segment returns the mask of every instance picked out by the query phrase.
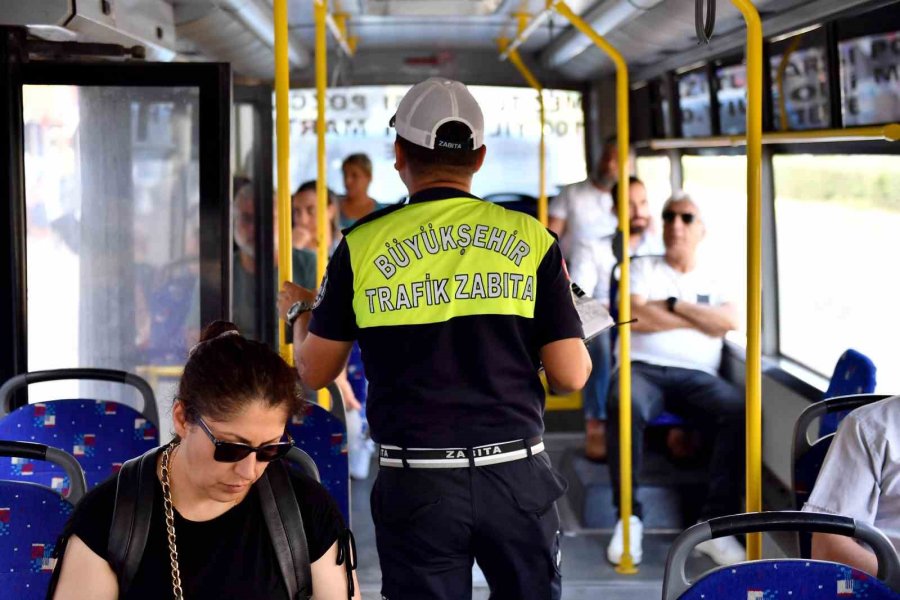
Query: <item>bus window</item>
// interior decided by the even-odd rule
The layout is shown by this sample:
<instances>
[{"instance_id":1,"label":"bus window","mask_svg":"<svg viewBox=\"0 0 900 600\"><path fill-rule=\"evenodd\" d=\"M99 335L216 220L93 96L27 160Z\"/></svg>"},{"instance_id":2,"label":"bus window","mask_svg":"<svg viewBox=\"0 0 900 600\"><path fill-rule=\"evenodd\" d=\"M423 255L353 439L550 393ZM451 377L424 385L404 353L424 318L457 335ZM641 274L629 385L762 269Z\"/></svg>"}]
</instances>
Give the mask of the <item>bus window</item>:
<instances>
[{"instance_id":1,"label":"bus window","mask_svg":"<svg viewBox=\"0 0 900 600\"><path fill-rule=\"evenodd\" d=\"M708 136L712 134L712 124L710 110L710 93L707 72L704 68L689 72L678 76L679 110L681 117L682 136L689 137Z\"/></svg>"},{"instance_id":2,"label":"bus window","mask_svg":"<svg viewBox=\"0 0 900 600\"><path fill-rule=\"evenodd\" d=\"M743 134L746 129L746 66L742 64L717 67L715 73L717 84L717 92L718 110L721 133L725 135L732 135Z\"/></svg>"},{"instance_id":3,"label":"bus window","mask_svg":"<svg viewBox=\"0 0 900 600\"><path fill-rule=\"evenodd\" d=\"M829 75L824 27L773 42L771 46L770 70L771 76L774 125L776 129L788 129L795 130L828 128L830 124L830 112ZM784 111L787 123L785 127L782 126L782 108L780 98L781 90L784 95ZM779 87L779 72L783 73Z\"/></svg>"},{"instance_id":4,"label":"bus window","mask_svg":"<svg viewBox=\"0 0 900 600\"><path fill-rule=\"evenodd\" d=\"M892 122L900 119L900 30L843 40L838 44L841 63L840 72L842 95L841 99L843 120L846 126L874 124Z\"/></svg>"},{"instance_id":5,"label":"bus window","mask_svg":"<svg viewBox=\"0 0 900 600\"><path fill-rule=\"evenodd\" d=\"M373 178L369 194L381 203L393 203L406 196L406 190L393 167L394 161L393 143L395 134L388 124L408 86L358 86L328 90L327 154L328 186L338 192L343 192L341 165L344 158L352 153L366 152L373 164ZM535 92L529 88L468 86L482 108L487 128L485 136L488 158L473 182L473 193L480 195L508 192L538 196L538 140L539 136L538 105ZM558 187L585 179L584 124L580 92L544 90L546 119L547 193L552 196ZM316 177L316 152L315 135L316 103L314 90L291 90L291 180L294 185Z\"/></svg>"},{"instance_id":6,"label":"bus window","mask_svg":"<svg viewBox=\"0 0 900 600\"><path fill-rule=\"evenodd\" d=\"M900 386L900 373L896 368L896 342L900 337L900 321L896 317L900 286L892 267L896 253L896 233L900 227L900 204L896 192L900 187L900 156L880 155L774 155L778 247L779 325L781 353L827 376L844 349L853 348L871 357L878 369L878 391L896 391Z\"/></svg>"},{"instance_id":7,"label":"bus window","mask_svg":"<svg viewBox=\"0 0 900 600\"><path fill-rule=\"evenodd\" d=\"M30 86L22 88L25 136L28 371L74 367L104 367L141 373L143 367L181 364L199 335L199 169L197 145L199 134L197 88ZM96 383L59 382L36 388L31 401L49 397L102 397ZM114 386L107 393L118 396Z\"/></svg>"},{"instance_id":8,"label":"bus window","mask_svg":"<svg viewBox=\"0 0 900 600\"><path fill-rule=\"evenodd\" d=\"M739 332L730 332L727 338L744 346L746 291L746 160L745 156L686 156L682 158L685 190L698 205L701 211L707 234L699 247L698 258L706 263L728 290L741 315Z\"/></svg>"},{"instance_id":9,"label":"bus window","mask_svg":"<svg viewBox=\"0 0 900 600\"><path fill-rule=\"evenodd\" d=\"M666 156L639 156L636 160L636 174L644 183L647 190L648 200L657 230L661 232L660 214L665 200L672 194L670 175L670 159Z\"/></svg>"}]
</instances>

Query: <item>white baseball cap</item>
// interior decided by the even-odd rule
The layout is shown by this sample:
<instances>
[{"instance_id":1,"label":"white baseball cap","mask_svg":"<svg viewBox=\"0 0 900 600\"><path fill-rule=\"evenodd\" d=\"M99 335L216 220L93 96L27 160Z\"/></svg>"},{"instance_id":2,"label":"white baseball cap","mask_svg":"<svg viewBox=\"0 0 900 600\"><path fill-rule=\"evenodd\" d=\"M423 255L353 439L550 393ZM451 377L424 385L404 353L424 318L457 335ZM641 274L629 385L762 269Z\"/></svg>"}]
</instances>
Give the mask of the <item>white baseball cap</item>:
<instances>
[{"instance_id":1,"label":"white baseball cap","mask_svg":"<svg viewBox=\"0 0 900 600\"><path fill-rule=\"evenodd\" d=\"M432 77L413 86L402 99L397 111L389 124L396 129L397 135L412 143L431 149L439 148L456 149L477 149L483 145L484 129L484 121L482 112L478 104L465 85L458 81L436 77ZM439 140L437 133L440 126L453 121L457 121L467 126L471 132L470 141L472 145L460 143L460 140Z\"/></svg>"}]
</instances>

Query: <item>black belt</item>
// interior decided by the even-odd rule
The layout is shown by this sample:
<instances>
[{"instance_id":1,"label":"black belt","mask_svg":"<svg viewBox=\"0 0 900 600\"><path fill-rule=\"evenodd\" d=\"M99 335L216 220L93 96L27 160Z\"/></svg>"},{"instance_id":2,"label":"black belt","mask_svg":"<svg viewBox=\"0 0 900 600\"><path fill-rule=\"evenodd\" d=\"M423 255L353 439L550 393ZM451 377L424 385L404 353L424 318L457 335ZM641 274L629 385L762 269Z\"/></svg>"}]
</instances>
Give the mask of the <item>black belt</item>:
<instances>
[{"instance_id":1,"label":"black belt","mask_svg":"<svg viewBox=\"0 0 900 600\"><path fill-rule=\"evenodd\" d=\"M424 468L428 469L478 467L524 459L544 451L544 445L541 436L530 438L466 448L405 448L389 445L379 445L379 464L384 467L405 468Z\"/></svg>"}]
</instances>

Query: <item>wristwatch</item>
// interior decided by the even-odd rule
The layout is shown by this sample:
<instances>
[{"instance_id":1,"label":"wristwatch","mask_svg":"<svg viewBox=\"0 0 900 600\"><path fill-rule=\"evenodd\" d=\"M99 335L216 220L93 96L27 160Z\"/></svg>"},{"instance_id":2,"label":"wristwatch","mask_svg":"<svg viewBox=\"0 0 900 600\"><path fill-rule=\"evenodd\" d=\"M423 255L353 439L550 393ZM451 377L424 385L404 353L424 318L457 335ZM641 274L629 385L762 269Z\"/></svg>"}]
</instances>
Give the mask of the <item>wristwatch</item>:
<instances>
[{"instance_id":1,"label":"wristwatch","mask_svg":"<svg viewBox=\"0 0 900 600\"><path fill-rule=\"evenodd\" d=\"M313 302L303 301L298 301L291 305L286 314L285 320L288 326L293 326L294 323L299 316L304 313L313 310L314 306Z\"/></svg>"},{"instance_id":2,"label":"wristwatch","mask_svg":"<svg viewBox=\"0 0 900 600\"><path fill-rule=\"evenodd\" d=\"M675 311L675 306L678 300L676 297L668 297L666 300L667 307L669 311L674 313Z\"/></svg>"}]
</instances>

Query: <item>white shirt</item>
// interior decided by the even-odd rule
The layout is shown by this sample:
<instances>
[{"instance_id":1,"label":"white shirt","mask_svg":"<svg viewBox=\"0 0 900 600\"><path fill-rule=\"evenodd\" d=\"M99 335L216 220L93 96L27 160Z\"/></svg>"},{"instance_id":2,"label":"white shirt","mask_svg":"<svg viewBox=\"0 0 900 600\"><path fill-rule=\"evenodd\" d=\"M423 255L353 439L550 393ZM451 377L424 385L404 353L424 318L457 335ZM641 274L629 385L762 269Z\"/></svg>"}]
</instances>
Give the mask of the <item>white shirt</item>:
<instances>
[{"instance_id":1,"label":"white shirt","mask_svg":"<svg viewBox=\"0 0 900 600\"><path fill-rule=\"evenodd\" d=\"M549 206L548 213L550 217L566 220L565 230L560 241L562 252L567 256L573 250L575 242L586 239L595 239L614 234L617 224L617 217L612 213L613 199L609 192L600 191L590 179L566 186Z\"/></svg>"},{"instance_id":2,"label":"white shirt","mask_svg":"<svg viewBox=\"0 0 900 600\"><path fill-rule=\"evenodd\" d=\"M630 294L641 296L648 300L663 300L672 297L694 303L718 306L728 302L727 296L718 280L701 264L685 274L670 267L663 257L646 257L632 262L630 278ZM721 360L723 338L714 337L693 328L680 328L671 330L651 333L632 332L631 359L656 365L699 370L716 376Z\"/></svg>"},{"instance_id":3,"label":"white shirt","mask_svg":"<svg viewBox=\"0 0 900 600\"><path fill-rule=\"evenodd\" d=\"M890 539L895 549L900 553L900 395L857 408L842 421L827 454L811 495L803 510L810 512L822 512L844 515L877 527Z\"/></svg>"},{"instance_id":4,"label":"white shirt","mask_svg":"<svg viewBox=\"0 0 900 600\"><path fill-rule=\"evenodd\" d=\"M588 295L599 300L608 306L610 298L609 282L612 272L617 262L613 252L612 243L614 236L610 235L599 239L587 239L577 241L572 250L568 261L571 265L569 270L572 280ZM638 244L632 252L630 256L645 256L664 253L664 247L660 238L645 232L641 237Z\"/></svg>"}]
</instances>

